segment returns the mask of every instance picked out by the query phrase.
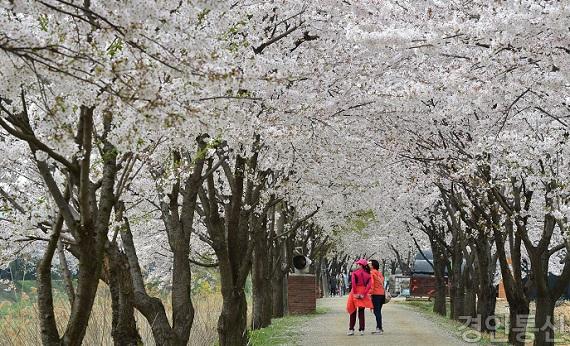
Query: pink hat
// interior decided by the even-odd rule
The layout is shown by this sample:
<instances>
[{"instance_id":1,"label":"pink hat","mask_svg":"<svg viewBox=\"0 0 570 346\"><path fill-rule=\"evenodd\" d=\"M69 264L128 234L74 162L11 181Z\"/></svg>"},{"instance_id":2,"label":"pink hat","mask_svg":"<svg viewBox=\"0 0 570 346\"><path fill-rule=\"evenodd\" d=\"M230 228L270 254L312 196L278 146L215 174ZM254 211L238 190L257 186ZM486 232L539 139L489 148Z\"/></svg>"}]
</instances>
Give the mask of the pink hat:
<instances>
[{"instance_id":1,"label":"pink hat","mask_svg":"<svg viewBox=\"0 0 570 346\"><path fill-rule=\"evenodd\" d=\"M366 259L362 258L358 260L354 263L364 266L368 265L368 261Z\"/></svg>"}]
</instances>

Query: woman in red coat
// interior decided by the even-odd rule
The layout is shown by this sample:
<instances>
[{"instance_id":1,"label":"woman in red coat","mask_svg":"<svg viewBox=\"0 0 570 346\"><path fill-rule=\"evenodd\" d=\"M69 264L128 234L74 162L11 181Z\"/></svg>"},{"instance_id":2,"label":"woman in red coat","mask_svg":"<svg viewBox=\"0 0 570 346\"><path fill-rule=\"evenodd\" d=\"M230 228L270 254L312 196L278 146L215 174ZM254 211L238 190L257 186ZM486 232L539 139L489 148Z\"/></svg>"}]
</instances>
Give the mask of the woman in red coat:
<instances>
[{"instance_id":1,"label":"woman in red coat","mask_svg":"<svg viewBox=\"0 0 570 346\"><path fill-rule=\"evenodd\" d=\"M350 315L349 330L347 335L354 335L354 329L356 321L356 316L358 311L359 327L360 335L364 335L365 325L365 315L364 313L366 308L374 308L369 294L371 289L371 277L369 273L370 270L366 259L360 259L355 262L358 266L357 270L353 272L351 278L352 288L347 301L347 311Z\"/></svg>"}]
</instances>

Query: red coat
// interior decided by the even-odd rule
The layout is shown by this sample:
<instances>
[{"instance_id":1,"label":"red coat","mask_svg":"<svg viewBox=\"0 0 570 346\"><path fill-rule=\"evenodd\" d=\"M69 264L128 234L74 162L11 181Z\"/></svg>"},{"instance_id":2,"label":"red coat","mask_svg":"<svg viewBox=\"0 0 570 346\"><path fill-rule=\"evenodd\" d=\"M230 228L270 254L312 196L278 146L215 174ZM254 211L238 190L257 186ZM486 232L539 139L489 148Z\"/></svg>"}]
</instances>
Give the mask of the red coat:
<instances>
[{"instance_id":1,"label":"red coat","mask_svg":"<svg viewBox=\"0 0 570 346\"><path fill-rule=\"evenodd\" d=\"M358 269L352 273L352 289L348 297L347 304L346 308L348 313L351 314L358 308L374 308L371 300L370 293L372 281L371 276L366 271L362 269ZM362 295L362 298L357 298L357 295Z\"/></svg>"}]
</instances>

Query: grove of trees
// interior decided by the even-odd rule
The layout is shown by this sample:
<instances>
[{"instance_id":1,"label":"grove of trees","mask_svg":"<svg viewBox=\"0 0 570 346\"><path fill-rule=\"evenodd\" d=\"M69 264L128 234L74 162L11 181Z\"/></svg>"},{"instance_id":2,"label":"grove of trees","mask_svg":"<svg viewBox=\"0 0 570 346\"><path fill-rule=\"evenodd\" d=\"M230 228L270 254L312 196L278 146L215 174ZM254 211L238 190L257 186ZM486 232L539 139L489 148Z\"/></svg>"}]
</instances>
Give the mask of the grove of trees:
<instances>
[{"instance_id":1,"label":"grove of trees","mask_svg":"<svg viewBox=\"0 0 570 346\"><path fill-rule=\"evenodd\" d=\"M217 327L220 345L246 345L248 334L246 283L250 275L253 288L251 328L263 328L286 313L286 284L293 254L301 253L317 260L316 271L335 267L364 252L386 259L396 252L398 264L411 249L431 247L438 289L433 310L446 316L444 274L449 278L452 319L476 318L480 332L494 332L496 284L500 276L506 288L511 321L525 321L529 314L528 279L536 286L535 345L552 345L554 306L570 283L569 230L570 203L569 129L570 117L570 8L562 1L352 1L250 0L216 1L0 0L0 259L6 263L25 253L37 259L38 311L44 345L81 345L98 291L105 284L112 294L112 336L116 345L140 345L135 311L140 312L152 327L152 336L158 345L188 345L193 324L192 267L213 267L219 272L223 304ZM62 333L56 325L52 271L57 262L71 303L71 313ZM527 323L510 323L509 342L523 346ZM168 286L172 306L147 290L149 284L159 282ZM549 272L559 275L556 285L548 285Z\"/></svg>"}]
</instances>

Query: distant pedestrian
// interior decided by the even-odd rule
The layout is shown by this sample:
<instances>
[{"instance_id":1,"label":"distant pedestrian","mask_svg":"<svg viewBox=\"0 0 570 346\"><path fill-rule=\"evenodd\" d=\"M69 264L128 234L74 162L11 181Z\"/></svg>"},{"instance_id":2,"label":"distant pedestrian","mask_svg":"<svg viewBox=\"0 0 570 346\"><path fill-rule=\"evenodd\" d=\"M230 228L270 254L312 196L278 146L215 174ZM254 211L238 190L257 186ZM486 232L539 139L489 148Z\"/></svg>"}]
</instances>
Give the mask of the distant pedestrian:
<instances>
[{"instance_id":1,"label":"distant pedestrian","mask_svg":"<svg viewBox=\"0 0 570 346\"><path fill-rule=\"evenodd\" d=\"M350 290L350 278L348 273L345 272L342 274L343 276L344 285L343 283L344 288L344 294L342 295L348 294Z\"/></svg>"},{"instance_id":2,"label":"distant pedestrian","mask_svg":"<svg viewBox=\"0 0 570 346\"><path fill-rule=\"evenodd\" d=\"M332 296L336 296L337 292L337 280L335 276L331 276L329 279L329 285L330 295Z\"/></svg>"},{"instance_id":3,"label":"distant pedestrian","mask_svg":"<svg viewBox=\"0 0 570 346\"><path fill-rule=\"evenodd\" d=\"M369 273L370 269L368 265L368 261L365 259L360 259L354 263L358 264L358 269L353 272L351 276L351 290L347 302L347 311L350 315L349 328L347 335L354 335L354 329L356 322L357 313L358 311L359 329L360 335L364 335L365 325L365 315L364 313L366 308L374 308L369 294L371 289L371 276Z\"/></svg>"},{"instance_id":4,"label":"distant pedestrian","mask_svg":"<svg viewBox=\"0 0 570 346\"><path fill-rule=\"evenodd\" d=\"M373 304L373 309L376 319L376 329L372 334L383 334L382 317L382 312L381 314L382 307L385 302L385 295L384 282L385 280L382 274L379 270L379 262L376 260L370 260L371 272L371 282L372 280L371 296Z\"/></svg>"}]
</instances>

